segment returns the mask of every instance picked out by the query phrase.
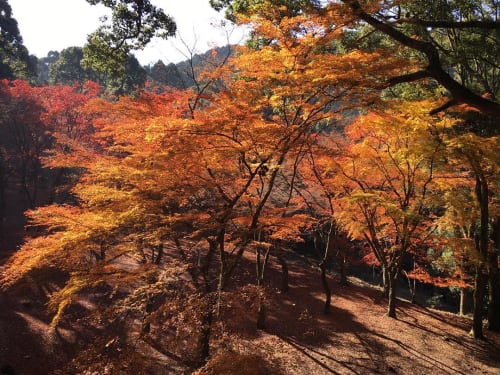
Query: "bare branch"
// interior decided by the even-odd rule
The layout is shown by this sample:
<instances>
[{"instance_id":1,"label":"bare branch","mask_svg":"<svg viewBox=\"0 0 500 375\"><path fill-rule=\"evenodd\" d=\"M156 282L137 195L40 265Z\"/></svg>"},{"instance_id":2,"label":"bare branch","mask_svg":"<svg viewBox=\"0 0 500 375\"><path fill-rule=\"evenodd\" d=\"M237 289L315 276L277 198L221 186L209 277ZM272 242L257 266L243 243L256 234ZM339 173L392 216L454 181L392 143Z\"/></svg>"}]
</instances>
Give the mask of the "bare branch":
<instances>
[{"instance_id":1,"label":"bare branch","mask_svg":"<svg viewBox=\"0 0 500 375\"><path fill-rule=\"evenodd\" d=\"M423 53L427 57L428 65L426 69L427 73L450 92L457 104L464 103L476 108L481 112L490 114L500 116L500 104L489 100L474 93L451 77L449 73L443 69L438 50L432 43L411 38L389 24L383 22L363 11L363 10L358 0L343 0L359 18L378 30L389 36L398 42L407 47Z\"/></svg>"}]
</instances>

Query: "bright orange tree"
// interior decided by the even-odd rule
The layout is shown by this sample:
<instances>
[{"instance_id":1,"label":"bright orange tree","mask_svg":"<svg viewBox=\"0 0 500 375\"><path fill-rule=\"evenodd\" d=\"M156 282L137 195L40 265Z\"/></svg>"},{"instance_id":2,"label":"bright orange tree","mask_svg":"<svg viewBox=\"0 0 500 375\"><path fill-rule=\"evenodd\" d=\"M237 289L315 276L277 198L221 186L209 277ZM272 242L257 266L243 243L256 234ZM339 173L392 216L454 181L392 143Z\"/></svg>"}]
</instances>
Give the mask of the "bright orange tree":
<instances>
[{"instance_id":1,"label":"bright orange tree","mask_svg":"<svg viewBox=\"0 0 500 375\"><path fill-rule=\"evenodd\" d=\"M388 315L395 318L396 283L406 257L411 252L417 251L422 242L429 236L429 226L432 221L433 195L437 188L434 180L437 168L442 160L440 154L443 148L440 142L434 140L433 131L447 123L446 119L434 119L424 114L428 106L423 103L412 103L411 107L404 105L395 109L382 112L372 111L361 117L348 127L346 133L348 142L342 155L338 157L332 165L336 175L331 182L341 186L341 190L336 196L335 218L349 233L351 237L367 242L373 254L383 269L384 288L389 298Z\"/></svg>"}]
</instances>

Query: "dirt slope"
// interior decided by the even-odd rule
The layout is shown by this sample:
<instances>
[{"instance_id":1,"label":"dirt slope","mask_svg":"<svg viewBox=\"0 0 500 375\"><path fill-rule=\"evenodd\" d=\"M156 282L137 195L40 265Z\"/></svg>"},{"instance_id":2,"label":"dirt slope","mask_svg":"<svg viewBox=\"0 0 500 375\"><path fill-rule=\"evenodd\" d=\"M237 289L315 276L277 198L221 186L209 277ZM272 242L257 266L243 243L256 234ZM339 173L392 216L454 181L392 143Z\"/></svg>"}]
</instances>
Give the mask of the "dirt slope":
<instances>
[{"instance_id":1,"label":"dirt slope","mask_svg":"<svg viewBox=\"0 0 500 375\"><path fill-rule=\"evenodd\" d=\"M268 274L267 329L255 330L255 306L250 303L244 310L223 301L222 316L225 323L217 323L225 332L212 343L213 357L204 368L198 370L198 374L319 374L500 374L500 335L486 331L487 339L483 341L472 340L468 335L471 320L451 314L428 309L399 300L397 320L385 317L386 301L380 298L380 291L353 279L348 287L341 287L331 279L333 293L332 311L325 316L322 311L321 285L316 268L291 263L290 268L290 292L283 294L278 291L279 279L278 268L275 264ZM140 340L131 340L117 351L104 352L96 345L99 334L97 327L92 336L86 336L81 329L67 327L56 332L48 325L49 319L43 314L43 305L36 297L43 298L43 288L39 286L34 291L24 290L23 295L0 295L0 368L4 366L2 374L10 374L7 370L15 369L15 374L69 374L73 373L94 374L179 374L192 372L185 366L175 362L175 356L159 352ZM95 350L92 366L69 364L70 359L78 356L79 348L90 348ZM137 358L137 353L143 360L132 362L126 358ZM75 327L83 323L74 321Z\"/></svg>"}]
</instances>

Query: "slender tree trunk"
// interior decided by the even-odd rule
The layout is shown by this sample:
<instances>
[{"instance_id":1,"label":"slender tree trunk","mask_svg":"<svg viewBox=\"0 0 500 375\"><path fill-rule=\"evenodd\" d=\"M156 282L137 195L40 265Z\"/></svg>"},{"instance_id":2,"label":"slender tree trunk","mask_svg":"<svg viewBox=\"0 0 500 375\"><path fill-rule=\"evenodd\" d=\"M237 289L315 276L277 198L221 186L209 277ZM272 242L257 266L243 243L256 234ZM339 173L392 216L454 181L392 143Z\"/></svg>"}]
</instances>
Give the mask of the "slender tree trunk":
<instances>
[{"instance_id":1,"label":"slender tree trunk","mask_svg":"<svg viewBox=\"0 0 500 375\"><path fill-rule=\"evenodd\" d=\"M489 291L488 306L488 312L487 317L488 319L487 328L492 331L500 332L500 280L498 274L498 263L500 260L499 256L500 242L500 216L496 216L492 224L492 235L493 245L488 255L489 260L488 269L488 287Z\"/></svg>"},{"instance_id":2,"label":"slender tree trunk","mask_svg":"<svg viewBox=\"0 0 500 375\"><path fill-rule=\"evenodd\" d=\"M413 305L415 303L416 287L416 281L414 278L413 280L411 279L406 271L403 271L403 273L407 279L409 291L410 293L410 301Z\"/></svg>"},{"instance_id":3,"label":"slender tree trunk","mask_svg":"<svg viewBox=\"0 0 500 375\"><path fill-rule=\"evenodd\" d=\"M322 285L324 290L325 296L324 313L326 313L330 312L331 304L331 290L328 283L326 272L326 259L323 259L319 266L320 268Z\"/></svg>"},{"instance_id":4,"label":"slender tree trunk","mask_svg":"<svg viewBox=\"0 0 500 375\"><path fill-rule=\"evenodd\" d=\"M164 246L161 242L161 244L159 244L157 248L158 252L154 261L154 264L159 265L161 262L164 252L163 247Z\"/></svg>"},{"instance_id":5,"label":"slender tree trunk","mask_svg":"<svg viewBox=\"0 0 500 375\"><path fill-rule=\"evenodd\" d=\"M58 168L55 172L54 180L51 187L48 198L47 199L47 204L49 205L54 203L56 199L56 192L59 185L61 185L61 182L64 175L65 169L63 168Z\"/></svg>"},{"instance_id":6,"label":"slender tree trunk","mask_svg":"<svg viewBox=\"0 0 500 375\"><path fill-rule=\"evenodd\" d=\"M344 251L341 251L340 257L337 259L339 259L340 283L341 286L346 286L348 285L347 274L347 264L346 257Z\"/></svg>"},{"instance_id":7,"label":"slender tree trunk","mask_svg":"<svg viewBox=\"0 0 500 375\"><path fill-rule=\"evenodd\" d=\"M476 267L474 297L473 320L473 324L470 335L475 338L483 338L483 310L484 298L488 281L488 277L486 273L485 265L488 261L488 247L489 237L488 233L489 215L489 191L486 179L482 174L476 172L476 182L475 191L480 210L480 222L479 233L476 233L475 244L479 257L478 263Z\"/></svg>"},{"instance_id":8,"label":"slender tree trunk","mask_svg":"<svg viewBox=\"0 0 500 375\"><path fill-rule=\"evenodd\" d=\"M200 367L205 364L210 354L210 342L215 312L218 311L220 300L220 293L223 287L222 282L225 268L222 261L219 270L219 281L216 292L212 292L209 274L211 261L218 248L218 243L216 239L208 238L207 241L209 245L209 248L206 256L200 267L200 270L204 281L204 285L202 288L202 292L206 299L206 303L203 308L204 310L201 319L201 326L197 353L197 357L195 360L197 366ZM178 248L180 248L180 243L177 238L175 241Z\"/></svg>"},{"instance_id":9,"label":"slender tree trunk","mask_svg":"<svg viewBox=\"0 0 500 375\"><path fill-rule=\"evenodd\" d=\"M320 264L319 264L321 280L325 295L325 299L324 312L325 314L330 312L331 304L331 290L328 282L326 270L327 270L327 262L329 258L330 247L330 241L334 227L334 220L332 216L328 233L325 243L325 249L323 258Z\"/></svg>"},{"instance_id":10,"label":"slender tree trunk","mask_svg":"<svg viewBox=\"0 0 500 375\"><path fill-rule=\"evenodd\" d=\"M198 350L198 358L196 359L196 363L199 367L203 366L206 362L210 354L210 343L212 328L214 317L214 311L218 302L218 296L216 302L213 295L209 295L206 309L202 316L200 335Z\"/></svg>"},{"instance_id":11,"label":"slender tree trunk","mask_svg":"<svg viewBox=\"0 0 500 375\"><path fill-rule=\"evenodd\" d=\"M287 263L284 257L280 254L279 255L278 253L277 258L281 266L282 273L281 276L281 285L280 289L282 293L285 293L289 291L289 282L288 284L289 275Z\"/></svg>"},{"instance_id":12,"label":"slender tree trunk","mask_svg":"<svg viewBox=\"0 0 500 375\"><path fill-rule=\"evenodd\" d=\"M210 267L211 262L217 250L217 242L210 239L208 240L209 248L207 254L204 260L200 266L200 270L204 281L205 287L205 293L210 293L212 289L211 288L209 273ZM179 248L180 244L177 238L176 243Z\"/></svg>"},{"instance_id":13,"label":"slender tree trunk","mask_svg":"<svg viewBox=\"0 0 500 375\"><path fill-rule=\"evenodd\" d=\"M221 262L219 274L219 278L217 286L217 301L215 310L216 312L216 317L219 317L220 309L221 295L223 290L224 284L225 268L225 263Z\"/></svg>"},{"instance_id":14,"label":"slender tree trunk","mask_svg":"<svg viewBox=\"0 0 500 375\"><path fill-rule=\"evenodd\" d=\"M396 318L396 301L397 295L396 297L398 271L396 270L397 271L390 270L388 273L388 284L389 282L388 289L388 307L387 316L392 318Z\"/></svg>"},{"instance_id":15,"label":"slender tree trunk","mask_svg":"<svg viewBox=\"0 0 500 375\"><path fill-rule=\"evenodd\" d=\"M256 324L258 329L265 329L266 325L266 310L264 296L264 289L263 285L265 268L266 268L269 258L270 251L270 247L267 247L265 255L262 264L260 258L260 249L256 248L256 263L257 279L258 307L257 316L257 320Z\"/></svg>"},{"instance_id":16,"label":"slender tree trunk","mask_svg":"<svg viewBox=\"0 0 500 375\"><path fill-rule=\"evenodd\" d=\"M383 294L385 298L389 298L390 279L388 267L386 265L382 265L382 278Z\"/></svg>"},{"instance_id":17,"label":"slender tree trunk","mask_svg":"<svg viewBox=\"0 0 500 375\"><path fill-rule=\"evenodd\" d=\"M226 254L225 249L225 238L224 240L225 232L225 227L219 231L215 240L215 246L218 247L220 260L219 279L217 289L217 300L216 307L215 311L216 317L219 317L220 309L220 304L221 296L226 280L228 276L228 271Z\"/></svg>"},{"instance_id":18,"label":"slender tree trunk","mask_svg":"<svg viewBox=\"0 0 500 375\"><path fill-rule=\"evenodd\" d=\"M257 320L256 325L258 330L264 330L266 327L266 310L263 293L261 286L258 291L259 295L258 296L258 303Z\"/></svg>"},{"instance_id":19,"label":"slender tree trunk","mask_svg":"<svg viewBox=\"0 0 500 375\"><path fill-rule=\"evenodd\" d=\"M141 333L144 334L148 334L150 331L151 325L149 321L148 320L149 317L153 311L153 302L152 304L150 293L148 292L143 316L142 323Z\"/></svg>"},{"instance_id":20,"label":"slender tree trunk","mask_svg":"<svg viewBox=\"0 0 500 375\"><path fill-rule=\"evenodd\" d=\"M483 305L485 294L485 290L487 283L487 276L484 271L484 265L480 263L476 268L473 299L474 303L473 310L473 324L470 333L471 337L482 339L480 338L484 338L483 333Z\"/></svg>"},{"instance_id":21,"label":"slender tree trunk","mask_svg":"<svg viewBox=\"0 0 500 375\"><path fill-rule=\"evenodd\" d=\"M469 289L467 288L461 288L460 291L460 305L459 316L463 316L467 315L470 311L471 303L471 293Z\"/></svg>"}]
</instances>

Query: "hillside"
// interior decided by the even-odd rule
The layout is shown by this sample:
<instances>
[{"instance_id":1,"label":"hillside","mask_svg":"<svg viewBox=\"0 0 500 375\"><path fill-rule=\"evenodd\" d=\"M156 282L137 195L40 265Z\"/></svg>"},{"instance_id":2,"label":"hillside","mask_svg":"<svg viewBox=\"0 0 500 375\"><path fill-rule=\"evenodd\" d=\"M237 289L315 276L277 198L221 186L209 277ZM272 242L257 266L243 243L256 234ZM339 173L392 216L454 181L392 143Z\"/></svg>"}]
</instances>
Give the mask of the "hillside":
<instances>
[{"instance_id":1,"label":"hillside","mask_svg":"<svg viewBox=\"0 0 500 375\"><path fill-rule=\"evenodd\" d=\"M469 319L399 301L397 321L385 316L386 301L381 298L380 291L352 278L349 287L339 287L335 281L331 281L333 288L332 311L327 315L323 314L320 282L316 268L305 266L302 258L292 257L290 264L290 291L284 295L277 290L280 275L275 263L268 274L267 322L265 331L255 329L255 306L249 294L242 299L242 305L222 299L221 320L216 325L217 334L212 341L212 356L206 366L196 373L201 374L427 374L497 374L500 367L500 335L488 332L486 341L473 340L467 333L471 323ZM17 374L174 374L191 373L192 369L173 354L154 349L162 338L154 332L161 332L161 327L152 327L150 335L140 337L133 328L123 332L103 330L105 322L91 317L99 290L92 290L70 309L69 316L56 332L49 327L48 318L43 312L43 295L57 288L56 284L47 283L1 296L0 328L3 333L0 339L0 364L4 366L2 374L11 374L6 370L15 369ZM234 281L240 285L248 281L244 279ZM59 276L54 272L54 281Z\"/></svg>"}]
</instances>

